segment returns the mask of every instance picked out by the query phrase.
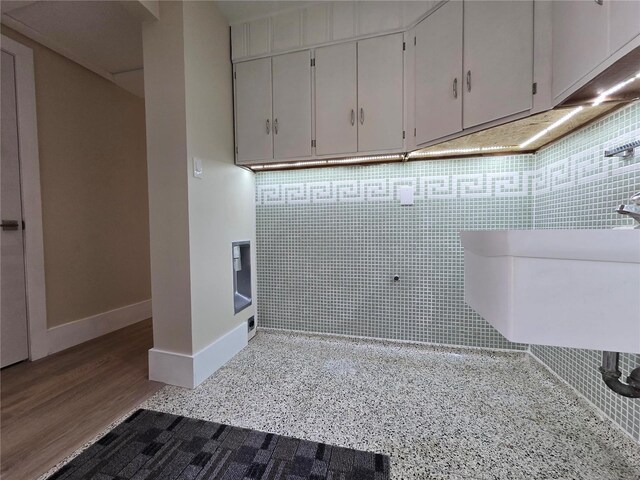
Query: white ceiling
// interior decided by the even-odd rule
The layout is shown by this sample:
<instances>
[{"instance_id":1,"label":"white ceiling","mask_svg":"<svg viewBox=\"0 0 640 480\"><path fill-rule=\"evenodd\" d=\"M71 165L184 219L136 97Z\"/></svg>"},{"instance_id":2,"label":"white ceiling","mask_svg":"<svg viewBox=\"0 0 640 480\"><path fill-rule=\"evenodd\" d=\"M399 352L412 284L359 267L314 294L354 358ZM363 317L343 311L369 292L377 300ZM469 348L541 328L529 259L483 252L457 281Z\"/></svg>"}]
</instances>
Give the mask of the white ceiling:
<instances>
[{"instance_id":1,"label":"white ceiling","mask_svg":"<svg viewBox=\"0 0 640 480\"><path fill-rule=\"evenodd\" d=\"M25 2L3 2L2 19L8 26L58 52L69 57L88 68L116 82L120 74L127 79L127 85L120 85L138 95L143 95L143 77L142 70L143 62L141 28L140 19L131 14L120 1L47 1ZM138 79L132 81L132 76Z\"/></svg>"},{"instance_id":2,"label":"white ceiling","mask_svg":"<svg viewBox=\"0 0 640 480\"><path fill-rule=\"evenodd\" d=\"M235 0L233 1L215 1L216 4L229 23L232 24L261 17L285 10L298 8L306 4L320 2L308 1L263 1L241 0Z\"/></svg>"}]
</instances>

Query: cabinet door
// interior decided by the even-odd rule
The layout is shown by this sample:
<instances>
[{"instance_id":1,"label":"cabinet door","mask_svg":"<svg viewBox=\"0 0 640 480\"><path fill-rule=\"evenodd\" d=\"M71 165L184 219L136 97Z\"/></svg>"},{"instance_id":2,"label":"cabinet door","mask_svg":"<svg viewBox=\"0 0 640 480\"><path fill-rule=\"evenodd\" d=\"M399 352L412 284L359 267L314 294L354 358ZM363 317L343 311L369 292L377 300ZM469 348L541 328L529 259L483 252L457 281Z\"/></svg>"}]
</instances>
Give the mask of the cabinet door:
<instances>
[{"instance_id":1,"label":"cabinet door","mask_svg":"<svg viewBox=\"0 0 640 480\"><path fill-rule=\"evenodd\" d=\"M301 157L311 156L311 122L312 118L311 105L311 77L310 52L309 50L273 57L273 134L274 156L276 160Z\"/></svg>"},{"instance_id":2,"label":"cabinet door","mask_svg":"<svg viewBox=\"0 0 640 480\"><path fill-rule=\"evenodd\" d=\"M416 28L415 67L415 98L416 144L424 143L462 130L462 91L463 87L462 76L462 34L463 11L462 2L450 1L420 23Z\"/></svg>"},{"instance_id":3,"label":"cabinet door","mask_svg":"<svg viewBox=\"0 0 640 480\"><path fill-rule=\"evenodd\" d=\"M467 128L531 109L532 104L533 60L533 0L514 1L474 1L464 1L464 72L463 127Z\"/></svg>"},{"instance_id":4,"label":"cabinet door","mask_svg":"<svg viewBox=\"0 0 640 480\"><path fill-rule=\"evenodd\" d=\"M271 58L266 58L235 64L236 139L238 148L237 157L238 162L269 160L273 158L272 131L271 63Z\"/></svg>"},{"instance_id":5,"label":"cabinet door","mask_svg":"<svg viewBox=\"0 0 640 480\"><path fill-rule=\"evenodd\" d=\"M358 42L358 110L357 114L358 128L358 152L399 149L403 147L403 37L401 33L368 39Z\"/></svg>"},{"instance_id":6,"label":"cabinet door","mask_svg":"<svg viewBox=\"0 0 640 480\"><path fill-rule=\"evenodd\" d=\"M640 1L624 1L619 0L607 2L609 10L609 47L608 54L612 55L631 40L640 34Z\"/></svg>"},{"instance_id":7,"label":"cabinet door","mask_svg":"<svg viewBox=\"0 0 640 480\"><path fill-rule=\"evenodd\" d=\"M356 121L357 103L356 69L357 65L356 43L345 43L319 48L315 52L315 93L316 155L351 153L357 152L357 125Z\"/></svg>"},{"instance_id":8,"label":"cabinet door","mask_svg":"<svg viewBox=\"0 0 640 480\"><path fill-rule=\"evenodd\" d=\"M608 18L607 5L611 2L605 1L602 6L594 1L571 1L562 0L552 2L552 45L553 97L557 97L603 61L607 57L608 47L607 16Z\"/></svg>"}]
</instances>

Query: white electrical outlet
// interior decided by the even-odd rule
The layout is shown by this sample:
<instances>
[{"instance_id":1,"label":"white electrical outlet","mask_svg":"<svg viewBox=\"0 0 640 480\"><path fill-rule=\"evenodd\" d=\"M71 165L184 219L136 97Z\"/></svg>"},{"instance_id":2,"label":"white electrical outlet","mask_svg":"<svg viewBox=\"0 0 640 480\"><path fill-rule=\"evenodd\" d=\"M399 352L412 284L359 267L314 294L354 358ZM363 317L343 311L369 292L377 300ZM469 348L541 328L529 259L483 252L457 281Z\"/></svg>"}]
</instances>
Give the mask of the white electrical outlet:
<instances>
[{"instance_id":1,"label":"white electrical outlet","mask_svg":"<svg viewBox=\"0 0 640 480\"><path fill-rule=\"evenodd\" d=\"M409 205L414 205L414 186L398 186L398 192L400 204L404 206Z\"/></svg>"}]
</instances>

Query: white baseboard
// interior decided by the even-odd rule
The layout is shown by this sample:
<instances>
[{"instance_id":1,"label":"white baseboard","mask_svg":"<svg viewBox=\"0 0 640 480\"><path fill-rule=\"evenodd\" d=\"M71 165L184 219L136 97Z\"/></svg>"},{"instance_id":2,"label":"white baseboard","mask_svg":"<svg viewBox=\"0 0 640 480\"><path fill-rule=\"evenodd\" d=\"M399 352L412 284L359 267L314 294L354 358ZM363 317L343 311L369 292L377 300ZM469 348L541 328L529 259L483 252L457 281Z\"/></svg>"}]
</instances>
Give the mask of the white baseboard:
<instances>
[{"instance_id":1,"label":"white baseboard","mask_svg":"<svg viewBox=\"0 0 640 480\"><path fill-rule=\"evenodd\" d=\"M152 313L151 304L151 299L141 302L116 309L48 329L47 334L49 346L48 351L52 354L138 322L150 318Z\"/></svg>"},{"instance_id":2,"label":"white baseboard","mask_svg":"<svg viewBox=\"0 0 640 480\"><path fill-rule=\"evenodd\" d=\"M154 348L149 350L149 379L186 388L194 388L214 373L247 345L248 339L246 321L242 323L203 349L193 355L170 352Z\"/></svg>"},{"instance_id":3,"label":"white baseboard","mask_svg":"<svg viewBox=\"0 0 640 480\"><path fill-rule=\"evenodd\" d=\"M193 371L194 356L152 348L149 351L149 380L156 381L171 385L187 388L195 388Z\"/></svg>"}]
</instances>

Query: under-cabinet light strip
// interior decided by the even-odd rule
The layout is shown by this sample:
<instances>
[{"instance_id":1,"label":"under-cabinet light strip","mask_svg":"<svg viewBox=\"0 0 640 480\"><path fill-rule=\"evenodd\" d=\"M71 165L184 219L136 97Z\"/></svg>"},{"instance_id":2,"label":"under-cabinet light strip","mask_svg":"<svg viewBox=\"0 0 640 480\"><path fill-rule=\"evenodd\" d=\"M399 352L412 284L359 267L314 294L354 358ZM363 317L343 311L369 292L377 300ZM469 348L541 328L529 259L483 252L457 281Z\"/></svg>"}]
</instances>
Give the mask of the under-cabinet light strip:
<instances>
[{"instance_id":1,"label":"under-cabinet light strip","mask_svg":"<svg viewBox=\"0 0 640 480\"><path fill-rule=\"evenodd\" d=\"M326 164L326 161L305 161L303 162L281 163L269 164L249 165L250 168L255 170L268 169L296 168L301 167L307 166L322 165Z\"/></svg>"},{"instance_id":2,"label":"under-cabinet light strip","mask_svg":"<svg viewBox=\"0 0 640 480\"><path fill-rule=\"evenodd\" d=\"M480 153L492 151L507 150L514 149L518 146L491 146L489 147L483 147L465 148L455 149L439 150L423 152L412 152L408 155L410 159L411 158L418 158L423 157L440 155L459 154Z\"/></svg>"},{"instance_id":3,"label":"under-cabinet light strip","mask_svg":"<svg viewBox=\"0 0 640 480\"><path fill-rule=\"evenodd\" d=\"M249 165L249 169L256 170L284 169L291 168L301 168L313 166L344 164L352 164L375 161L396 160L400 160L404 159L404 154L394 154L392 155L378 155L372 156L352 157L340 159L322 160L313 160L288 163L261 164L257 165Z\"/></svg>"},{"instance_id":4,"label":"under-cabinet light strip","mask_svg":"<svg viewBox=\"0 0 640 480\"><path fill-rule=\"evenodd\" d=\"M343 164L365 162L372 161L395 160L400 160L404 158L404 155L400 154L395 154L393 155L379 155L375 156L355 157L346 158L342 159L329 160L325 161L329 164Z\"/></svg>"},{"instance_id":5,"label":"under-cabinet light strip","mask_svg":"<svg viewBox=\"0 0 640 480\"><path fill-rule=\"evenodd\" d=\"M624 81L619 83L599 94L597 98L593 101L592 106L596 106L601 104L606 100L608 96L618 91L623 88L627 85L639 79L640 79L640 71L636 75Z\"/></svg>"},{"instance_id":6,"label":"under-cabinet light strip","mask_svg":"<svg viewBox=\"0 0 640 480\"><path fill-rule=\"evenodd\" d=\"M533 142L537 140L564 123L584 109L583 105L571 110L571 111L549 126L545 128L518 146L522 149Z\"/></svg>"}]
</instances>

